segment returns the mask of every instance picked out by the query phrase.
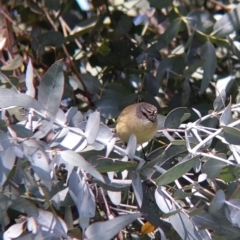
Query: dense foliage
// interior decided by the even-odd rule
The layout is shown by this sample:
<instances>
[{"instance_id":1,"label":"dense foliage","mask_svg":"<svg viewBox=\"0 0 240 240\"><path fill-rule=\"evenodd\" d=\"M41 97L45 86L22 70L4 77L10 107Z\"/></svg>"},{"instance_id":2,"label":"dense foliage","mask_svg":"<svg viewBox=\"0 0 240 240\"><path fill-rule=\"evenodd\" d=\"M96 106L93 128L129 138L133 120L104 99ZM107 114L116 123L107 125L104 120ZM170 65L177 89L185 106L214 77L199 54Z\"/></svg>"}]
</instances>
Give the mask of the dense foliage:
<instances>
[{"instance_id":1,"label":"dense foliage","mask_svg":"<svg viewBox=\"0 0 240 240\"><path fill-rule=\"evenodd\" d=\"M55 0L47 1L33 0L21 1L1 0L0 5L0 104L1 111L0 128L0 226L3 239L153 239L240 239L240 192L239 187L240 167L240 104L238 100L240 79L239 65L240 51L239 43L240 33L240 2L231 0L192 0L91 0ZM123 108L138 101L149 102L158 108L158 133L150 143L138 147L133 137L125 147L114 132L116 119Z\"/></svg>"}]
</instances>

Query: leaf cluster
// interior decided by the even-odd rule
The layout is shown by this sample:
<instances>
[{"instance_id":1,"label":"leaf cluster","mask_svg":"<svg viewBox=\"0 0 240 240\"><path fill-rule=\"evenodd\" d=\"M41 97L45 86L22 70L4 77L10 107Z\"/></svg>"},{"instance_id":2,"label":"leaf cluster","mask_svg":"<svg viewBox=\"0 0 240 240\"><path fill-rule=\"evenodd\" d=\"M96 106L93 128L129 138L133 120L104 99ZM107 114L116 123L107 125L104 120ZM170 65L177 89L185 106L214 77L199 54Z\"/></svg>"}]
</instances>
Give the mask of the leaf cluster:
<instances>
[{"instance_id":1,"label":"leaf cluster","mask_svg":"<svg viewBox=\"0 0 240 240\"><path fill-rule=\"evenodd\" d=\"M128 239L240 239L239 212L240 207L239 180L240 149L239 70L239 28L240 4L233 1L205 1L139 0L123 1L88 0L74 1L61 0L47 1L15 1L0 1L0 107L1 111L0 128L0 220L2 239L111 239L115 238ZM136 147L136 138L131 137L126 147L121 143L114 132L116 118L124 107L139 101L151 103L158 108L158 132L153 141L141 147Z\"/></svg>"}]
</instances>

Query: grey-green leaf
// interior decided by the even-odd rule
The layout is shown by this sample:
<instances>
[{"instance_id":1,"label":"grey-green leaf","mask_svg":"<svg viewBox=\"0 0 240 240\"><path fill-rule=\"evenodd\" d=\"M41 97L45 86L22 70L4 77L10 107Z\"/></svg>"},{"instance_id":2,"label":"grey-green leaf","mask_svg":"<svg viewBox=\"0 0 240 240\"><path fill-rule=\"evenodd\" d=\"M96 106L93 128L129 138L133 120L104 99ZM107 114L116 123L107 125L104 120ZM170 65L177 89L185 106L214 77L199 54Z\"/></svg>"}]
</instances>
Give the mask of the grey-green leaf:
<instances>
[{"instance_id":1,"label":"grey-green leaf","mask_svg":"<svg viewBox=\"0 0 240 240\"><path fill-rule=\"evenodd\" d=\"M6 71L14 70L20 67L21 66L23 62L23 58L19 55L18 54L15 58L3 66L2 65L1 70Z\"/></svg>"},{"instance_id":2,"label":"grey-green leaf","mask_svg":"<svg viewBox=\"0 0 240 240\"><path fill-rule=\"evenodd\" d=\"M85 132L88 144L93 144L97 136L99 130L100 120L100 113L97 111L94 112L89 115L89 117L86 126Z\"/></svg>"},{"instance_id":3,"label":"grey-green leaf","mask_svg":"<svg viewBox=\"0 0 240 240\"><path fill-rule=\"evenodd\" d=\"M181 120L184 115L184 114L188 112L187 108L177 108L173 110L167 115L167 117L165 119L164 124L164 128L178 128L181 123Z\"/></svg>"},{"instance_id":4,"label":"grey-green leaf","mask_svg":"<svg viewBox=\"0 0 240 240\"><path fill-rule=\"evenodd\" d=\"M112 238L120 231L126 226L136 219L142 215L139 213L135 213L133 214L128 214L103 222L96 222L92 224L87 228L85 233L88 240L92 240L101 239L107 240Z\"/></svg>"},{"instance_id":5,"label":"grey-green leaf","mask_svg":"<svg viewBox=\"0 0 240 240\"><path fill-rule=\"evenodd\" d=\"M234 31L239 29L240 25L239 22L240 8L240 4L238 4L236 8L227 13L223 15L221 19L215 23L214 28L214 34L216 37L223 38Z\"/></svg>"},{"instance_id":6,"label":"grey-green leaf","mask_svg":"<svg viewBox=\"0 0 240 240\"><path fill-rule=\"evenodd\" d=\"M236 128L232 127L225 126L221 126L223 129L223 136L228 143L236 145L240 145L240 130Z\"/></svg>"},{"instance_id":7,"label":"grey-green leaf","mask_svg":"<svg viewBox=\"0 0 240 240\"><path fill-rule=\"evenodd\" d=\"M225 109L220 118L220 125L228 125L231 121L232 117L231 108L231 100L228 105Z\"/></svg>"},{"instance_id":8,"label":"grey-green leaf","mask_svg":"<svg viewBox=\"0 0 240 240\"><path fill-rule=\"evenodd\" d=\"M165 185L170 183L174 181L179 178L186 173L193 167L194 163L198 160L198 156L196 156L188 160L181 162L166 172L161 175L156 181L156 184L159 185Z\"/></svg>"},{"instance_id":9,"label":"grey-green leaf","mask_svg":"<svg viewBox=\"0 0 240 240\"><path fill-rule=\"evenodd\" d=\"M203 67L204 72L200 90L200 94L201 94L205 91L213 77L214 74L217 66L217 61L215 49L213 45L210 41L207 41L204 46L203 52L203 56L205 61Z\"/></svg>"},{"instance_id":10,"label":"grey-green leaf","mask_svg":"<svg viewBox=\"0 0 240 240\"><path fill-rule=\"evenodd\" d=\"M10 89L8 89L0 88L0 106L1 108L5 108L15 106L23 107L28 108L32 108L36 110L44 110L44 106L39 103L38 101L31 97L27 95L22 93L18 93Z\"/></svg>"},{"instance_id":11,"label":"grey-green leaf","mask_svg":"<svg viewBox=\"0 0 240 240\"><path fill-rule=\"evenodd\" d=\"M86 171L90 174L97 179L102 182L104 182L104 180L101 174L89 163L81 156L73 151L68 150L66 151L62 151L60 154L61 158L66 162L70 164Z\"/></svg>"},{"instance_id":12,"label":"grey-green leaf","mask_svg":"<svg viewBox=\"0 0 240 240\"><path fill-rule=\"evenodd\" d=\"M60 105L63 92L64 82L64 78L62 64L61 60L59 60L54 63L47 71L43 77L40 83L38 90L38 100L45 108L49 117L54 117L57 113Z\"/></svg>"}]
</instances>

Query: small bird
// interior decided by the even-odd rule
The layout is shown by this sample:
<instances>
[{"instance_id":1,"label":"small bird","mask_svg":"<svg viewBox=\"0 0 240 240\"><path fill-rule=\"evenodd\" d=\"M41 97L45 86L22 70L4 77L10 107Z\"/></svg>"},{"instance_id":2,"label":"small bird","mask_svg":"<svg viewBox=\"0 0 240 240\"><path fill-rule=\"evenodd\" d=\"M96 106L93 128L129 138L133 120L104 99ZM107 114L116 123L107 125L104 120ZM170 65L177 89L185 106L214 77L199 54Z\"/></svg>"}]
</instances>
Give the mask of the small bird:
<instances>
[{"instance_id":1,"label":"small bird","mask_svg":"<svg viewBox=\"0 0 240 240\"><path fill-rule=\"evenodd\" d=\"M137 144L141 144L150 140L154 137L157 131L158 124L157 119L157 108L154 106L150 104L145 102L140 102L142 103L138 103L130 105L124 109L123 110L120 114L117 120L116 129L116 131L120 139L125 143L127 143L131 134L135 135L137 140Z\"/></svg>"}]
</instances>

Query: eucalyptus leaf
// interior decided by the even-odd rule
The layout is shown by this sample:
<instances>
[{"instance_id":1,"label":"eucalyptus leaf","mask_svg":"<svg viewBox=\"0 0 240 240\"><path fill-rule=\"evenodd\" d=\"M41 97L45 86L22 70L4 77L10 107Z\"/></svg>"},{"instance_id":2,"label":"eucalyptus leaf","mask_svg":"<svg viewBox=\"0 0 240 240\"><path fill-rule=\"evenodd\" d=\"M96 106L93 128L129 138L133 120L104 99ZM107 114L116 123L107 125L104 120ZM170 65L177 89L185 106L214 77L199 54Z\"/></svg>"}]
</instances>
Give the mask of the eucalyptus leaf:
<instances>
[{"instance_id":1,"label":"eucalyptus leaf","mask_svg":"<svg viewBox=\"0 0 240 240\"><path fill-rule=\"evenodd\" d=\"M203 67L204 72L200 90L200 94L201 94L205 91L213 77L214 74L217 66L217 61L215 49L213 45L210 41L207 41L204 46L203 51L203 57L205 61Z\"/></svg>"},{"instance_id":2,"label":"eucalyptus leaf","mask_svg":"<svg viewBox=\"0 0 240 240\"><path fill-rule=\"evenodd\" d=\"M0 133L0 151L3 151L9 147L11 142L10 141L11 138L10 137L7 133L1 132Z\"/></svg>"},{"instance_id":3,"label":"eucalyptus leaf","mask_svg":"<svg viewBox=\"0 0 240 240\"><path fill-rule=\"evenodd\" d=\"M164 213L168 213L170 212L172 208L172 204L168 197L162 190L161 187L157 187L159 188L156 188L155 193L155 199L158 206L160 210Z\"/></svg>"},{"instance_id":4,"label":"eucalyptus leaf","mask_svg":"<svg viewBox=\"0 0 240 240\"><path fill-rule=\"evenodd\" d=\"M20 67L23 63L23 58L19 55L17 55L14 59L10 61L5 65L1 67L1 70L5 71L14 70Z\"/></svg>"},{"instance_id":5,"label":"eucalyptus leaf","mask_svg":"<svg viewBox=\"0 0 240 240\"><path fill-rule=\"evenodd\" d=\"M143 199L143 193L141 179L140 174L137 172L133 172L132 177L132 185L135 195L136 199L138 203L138 206L141 208L142 203Z\"/></svg>"},{"instance_id":6,"label":"eucalyptus leaf","mask_svg":"<svg viewBox=\"0 0 240 240\"><path fill-rule=\"evenodd\" d=\"M221 126L223 129L223 136L228 143L236 145L240 145L240 130L236 128L227 126Z\"/></svg>"},{"instance_id":7,"label":"eucalyptus leaf","mask_svg":"<svg viewBox=\"0 0 240 240\"><path fill-rule=\"evenodd\" d=\"M62 65L62 61L60 60L54 63L48 70L43 77L40 83L38 90L38 101L43 105L46 110L48 115L51 117L55 117L58 111L60 105L63 92L64 79Z\"/></svg>"},{"instance_id":8,"label":"eucalyptus leaf","mask_svg":"<svg viewBox=\"0 0 240 240\"><path fill-rule=\"evenodd\" d=\"M235 8L230 11L226 13L215 23L213 32L215 36L221 38L226 37L226 36L239 28L239 20L240 8L240 4L237 4Z\"/></svg>"},{"instance_id":9,"label":"eucalyptus leaf","mask_svg":"<svg viewBox=\"0 0 240 240\"><path fill-rule=\"evenodd\" d=\"M126 154L128 155L129 159L134 159L135 155L135 153L137 145L137 139L135 135L133 134L131 134L129 138L129 139L126 150Z\"/></svg>"},{"instance_id":10,"label":"eucalyptus leaf","mask_svg":"<svg viewBox=\"0 0 240 240\"><path fill-rule=\"evenodd\" d=\"M115 218L104 222L97 222L93 223L87 228L85 233L88 240L103 239L107 240L112 238L120 231L126 226L136 219L142 215L139 213L135 213L133 214L128 214L121 216Z\"/></svg>"},{"instance_id":11,"label":"eucalyptus leaf","mask_svg":"<svg viewBox=\"0 0 240 240\"><path fill-rule=\"evenodd\" d=\"M45 109L43 105L39 102L33 98L27 95L22 93L18 93L10 89L6 89L0 88L0 107L2 108L6 108L14 106L24 107L27 108L31 108L37 110L43 110Z\"/></svg>"},{"instance_id":12,"label":"eucalyptus leaf","mask_svg":"<svg viewBox=\"0 0 240 240\"><path fill-rule=\"evenodd\" d=\"M172 110L167 116L165 119L164 124L164 128L171 128L173 129L178 128L181 123L181 120L184 114L188 112L187 108L177 108L173 110Z\"/></svg>"},{"instance_id":13,"label":"eucalyptus leaf","mask_svg":"<svg viewBox=\"0 0 240 240\"><path fill-rule=\"evenodd\" d=\"M159 185L165 185L170 183L179 178L186 173L193 167L194 163L198 160L198 156L196 156L188 160L181 162L166 172L161 175L156 181L156 184Z\"/></svg>"},{"instance_id":14,"label":"eucalyptus leaf","mask_svg":"<svg viewBox=\"0 0 240 240\"><path fill-rule=\"evenodd\" d=\"M209 212L212 214L214 214L218 212L223 206L225 202L225 195L223 191L224 190L219 189L221 190L218 190L210 204L209 208Z\"/></svg>"},{"instance_id":15,"label":"eucalyptus leaf","mask_svg":"<svg viewBox=\"0 0 240 240\"><path fill-rule=\"evenodd\" d=\"M210 179L213 179L219 175L222 169L222 168L227 164L223 162L215 159L213 158L209 158L211 159L208 159L206 163L202 166L202 171L208 175L206 176ZM223 156L219 155L221 156L217 155L217 156L221 157Z\"/></svg>"},{"instance_id":16,"label":"eucalyptus leaf","mask_svg":"<svg viewBox=\"0 0 240 240\"><path fill-rule=\"evenodd\" d=\"M137 162L130 161L126 162L118 160L110 159L99 159L96 164L96 168L100 173L111 172L116 172L120 171L133 169L137 167Z\"/></svg>"},{"instance_id":17,"label":"eucalyptus leaf","mask_svg":"<svg viewBox=\"0 0 240 240\"><path fill-rule=\"evenodd\" d=\"M97 136L99 130L100 120L100 113L96 111L96 112L90 114L88 119L85 131L86 136L88 144L90 144L94 143Z\"/></svg>"},{"instance_id":18,"label":"eucalyptus leaf","mask_svg":"<svg viewBox=\"0 0 240 240\"><path fill-rule=\"evenodd\" d=\"M222 114L220 118L220 124L223 125L229 125L227 124L231 123L232 116L231 109L231 100L230 102Z\"/></svg>"},{"instance_id":19,"label":"eucalyptus leaf","mask_svg":"<svg viewBox=\"0 0 240 240\"><path fill-rule=\"evenodd\" d=\"M197 227L191 219L191 218L182 212L180 212L174 215L171 215L169 219L173 227L182 239L195 240L201 240L203 239L201 235L199 233L197 229ZM176 210L175 206L173 204L173 210Z\"/></svg>"},{"instance_id":20,"label":"eucalyptus leaf","mask_svg":"<svg viewBox=\"0 0 240 240\"><path fill-rule=\"evenodd\" d=\"M44 234L44 235L49 236L62 237L66 237L67 235L67 228L66 224L60 217L56 216L53 215L53 213L39 209L39 214L36 220L41 230Z\"/></svg>"},{"instance_id":21,"label":"eucalyptus leaf","mask_svg":"<svg viewBox=\"0 0 240 240\"><path fill-rule=\"evenodd\" d=\"M31 139L27 140L23 143L23 151L25 156L26 156L30 163L35 173L39 178L40 181L50 190L51 190L51 183L52 185L51 179L49 162L50 160L44 148L40 145L38 141Z\"/></svg>"},{"instance_id":22,"label":"eucalyptus leaf","mask_svg":"<svg viewBox=\"0 0 240 240\"><path fill-rule=\"evenodd\" d=\"M72 151L69 150L65 151L59 152L62 159L66 162L70 164L86 171L94 177L100 181L104 182L104 180L102 176L92 165L85 161L83 157L80 155Z\"/></svg>"},{"instance_id":23,"label":"eucalyptus leaf","mask_svg":"<svg viewBox=\"0 0 240 240\"><path fill-rule=\"evenodd\" d=\"M164 41L165 39L166 44L170 43L173 39L174 38L175 38L180 30L181 24L182 24L182 20L181 19L178 19L174 20L166 30L163 35L162 37Z\"/></svg>"},{"instance_id":24,"label":"eucalyptus leaf","mask_svg":"<svg viewBox=\"0 0 240 240\"><path fill-rule=\"evenodd\" d=\"M122 195L120 191L107 191L108 196L111 201L114 205L119 206L121 202L121 195Z\"/></svg>"},{"instance_id":25,"label":"eucalyptus leaf","mask_svg":"<svg viewBox=\"0 0 240 240\"><path fill-rule=\"evenodd\" d=\"M29 59L26 72L26 81L25 79L27 89L26 94L34 98L35 98L35 91L36 93L33 81L34 79L33 67L32 64L31 59Z\"/></svg>"},{"instance_id":26,"label":"eucalyptus leaf","mask_svg":"<svg viewBox=\"0 0 240 240\"><path fill-rule=\"evenodd\" d=\"M213 106L215 111L219 111L223 109L225 107L226 95L226 91L224 88L221 92L216 98L213 103Z\"/></svg>"},{"instance_id":27,"label":"eucalyptus leaf","mask_svg":"<svg viewBox=\"0 0 240 240\"><path fill-rule=\"evenodd\" d=\"M0 182L0 186L3 186L4 183L9 176L10 171L12 170L16 159L16 156L14 152L13 146L12 146L10 147L9 147L5 150L1 152L0 153L0 160L1 158L0 165L0 177L1 175Z\"/></svg>"}]
</instances>

